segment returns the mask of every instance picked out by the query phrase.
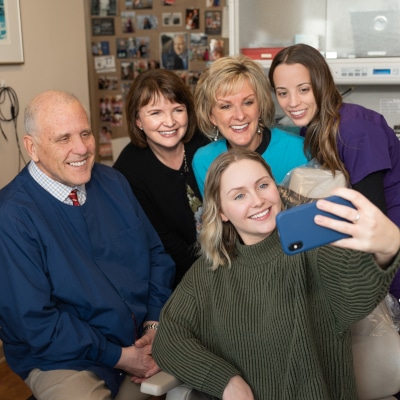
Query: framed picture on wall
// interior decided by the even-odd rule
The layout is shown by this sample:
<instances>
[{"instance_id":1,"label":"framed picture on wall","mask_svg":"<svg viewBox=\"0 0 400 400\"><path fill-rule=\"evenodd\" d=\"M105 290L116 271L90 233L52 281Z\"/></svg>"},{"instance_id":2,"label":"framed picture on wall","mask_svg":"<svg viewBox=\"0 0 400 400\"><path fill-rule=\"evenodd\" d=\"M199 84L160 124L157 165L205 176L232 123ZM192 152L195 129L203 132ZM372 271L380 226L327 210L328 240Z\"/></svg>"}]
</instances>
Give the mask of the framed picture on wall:
<instances>
[{"instance_id":1,"label":"framed picture on wall","mask_svg":"<svg viewBox=\"0 0 400 400\"><path fill-rule=\"evenodd\" d=\"M91 15L96 16L116 16L117 14L117 0L91 0Z\"/></svg>"},{"instance_id":2,"label":"framed picture on wall","mask_svg":"<svg viewBox=\"0 0 400 400\"><path fill-rule=\"evenodd\" d=\"M121 17L122 33L134 33L135 31L134 18L135 20L135 12L133 11L122 11L121 13Z\"/></svg>"},{"instance_id":3,"label":"framed picture on wall","mask_svg":"<svg viewBox=\"0 0 400 400\"><path fill-rule=\"evenodd\" d=\"M20 14L19 0L0 0L0 64L18 64L24 62L22 38Z\"/></svg>"},{"instance_id":4,"label":"framed picture on wall","mask_svg":"<svg viewBox=\"0 0 400 400\"><path fill-rule=\"evenodd\" d=\"M133 3L133 9L149 9L153 8L153 0L134 0Z\"/></svg>"},{"instance_id":5,"label":"framed picture on wall","mask_svg":"<svg viewBox=\"0 0 400 400\"><path fill-rule=\"evenodd\" d=\"M137 29L147 30L152 29L157 29L158 27L158 20L157 16L150 14L143 14L137 16Z\"/></svg>"},{"instance_id":6,"label":"framed picture on wall","mask_svg":"<svg viewBox=\"0 0 400 400\"><path fill-rule=\"evenodd\" d=\"M160 45L161 55L161 60L162 68L173 70L188 70L188 34L180 32L175 33L167 32L160 34L161 46Z\"/></svg>"},{"instance_id":7,"label":"framed picture on wall","mask_svg":"<svg viewBox=\"0 0 400 400\"><path fill-rule=\"evenodd\" d=\"M222 25L222 16L221 11L206 11L205 14L205 33L211 35L221 35L222 28L221 23Z\"/></svg>"},{"instance_id":8,"label":"framed picture on wall","mask_svg":"<svg viewBox=\"0 0 400 400\"><path fill-rule=\"evenodd\" d=\"M175 12L171 13L169 12L167 13L162 13L162 26L181 26L182 24L182 13L180 12Z\"/></svg>"},{"instance_id":9,"label":"framed picture on wall","mask_svg":"<svg viewBox=\"0 0 400 400\"><path fill-rule=\"evenodd\" d=\"M115 35L114 22L114 18L92 18L92 35L95 36Z\"/></svg>"}]
</instances>

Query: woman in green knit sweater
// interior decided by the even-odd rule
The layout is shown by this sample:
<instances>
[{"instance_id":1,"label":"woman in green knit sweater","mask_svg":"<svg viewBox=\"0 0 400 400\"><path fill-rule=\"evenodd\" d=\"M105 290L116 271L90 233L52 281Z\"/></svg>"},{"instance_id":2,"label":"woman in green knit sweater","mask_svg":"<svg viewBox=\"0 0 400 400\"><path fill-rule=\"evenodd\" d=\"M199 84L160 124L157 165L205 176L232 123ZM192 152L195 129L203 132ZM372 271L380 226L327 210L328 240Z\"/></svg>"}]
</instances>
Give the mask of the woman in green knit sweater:
<instances>
[{"instance_id":1,"label":"woman in green knit sweater","mask_svg":"<svg viewBox=\"0 0 400 400\"><path fill-rule=\"evenodd\" d=\"M153 347L153 356L161 368L201 391L223 400L282 399L310 400L357 399L352 362L350 326L355 322L368 315L385 296L400 261L400 233L398 228L360 193L346 188L337 189L334 193L352 202L357 210L320 199L317 204L319 209L333 213L351 222L335 220L319 215L314 220L318 224L353 236L330 245L292 256L284 255L276 229L275 217L281 210L280 197L269 167L258 153L240 150L232 150L218 157L211 166L206 179L203 224L200 240L202 256L188 272L163 309L159 327Z\"/></svg>"}]
</instances>

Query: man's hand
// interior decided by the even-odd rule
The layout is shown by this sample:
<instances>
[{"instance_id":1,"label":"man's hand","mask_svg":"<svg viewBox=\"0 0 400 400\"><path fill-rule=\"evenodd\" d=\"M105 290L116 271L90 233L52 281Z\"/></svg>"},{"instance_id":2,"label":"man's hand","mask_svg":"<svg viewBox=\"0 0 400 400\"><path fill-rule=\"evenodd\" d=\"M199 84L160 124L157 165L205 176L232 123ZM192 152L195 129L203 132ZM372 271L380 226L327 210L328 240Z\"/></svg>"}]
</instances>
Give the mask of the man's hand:
<instances>
[{"instance_id":1,"label":"man's hand","mask_svg":"<svg viewBox=\"0 0 400 400\"><path fill-rule=\"evenodd\" d=\"M147 345L153 346L152 345L155 337L156 331L155 329L148 329L143 336L134 343L134 344L137 348L141 348L146 346Z\"/></svg>"},{"instance_id":2,"label":"man's hand","mask_svg":"<svg viewBox=\"0 0 400 400\"><path fill-rule=\"evenodd\" d=\"M148 344L140 347L134 345L126 348L122 348L122 353L120 358L115 367L124 371L131 375L132 375L132 381L136 383L140 383L151 376L160 371L160 369L153 359L152 354L152 346ZM142 337L139 341L143 342Z\"/></svg>"}]
</instances>

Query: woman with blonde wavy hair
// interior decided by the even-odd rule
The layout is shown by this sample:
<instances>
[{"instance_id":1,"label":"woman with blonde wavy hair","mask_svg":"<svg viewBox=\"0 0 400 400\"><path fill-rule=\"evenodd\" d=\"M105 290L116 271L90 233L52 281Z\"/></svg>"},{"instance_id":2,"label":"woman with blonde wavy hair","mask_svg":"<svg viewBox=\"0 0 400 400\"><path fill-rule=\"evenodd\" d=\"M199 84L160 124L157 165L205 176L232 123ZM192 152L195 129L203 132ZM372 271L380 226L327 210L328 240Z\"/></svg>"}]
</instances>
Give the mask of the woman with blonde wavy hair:
<instances>
[{"instance_id":1,"label":"woman with blonde wavy hair","mask_svg":"<svg viewBox=\"0 0 400 400\"><path fill-rule=\"evenodd\" d=\"M223 57L210 64L201 75L197 84L195 92L195 103L196 115L199 128L212 142L196 152L192 163L199 190L203 193L205 176L210 165L217 156L231 148L242 148L255 151L261 155L270 165L276 180L279 184L290 170L300 165L306 164L308 160L303 152L303 138L299 136L274 127L275 108L268 79L260 65L246 56L240 55L229 57Z\"/></svg>"},{"instance_id":2,"label":"woman with blonde wavy hair","mask_svg":"<svg viewBox=\"0 0 400 400\"><path fill-rule=\"evenodd\" d=\"M280 399L295 398L299 400L357 399L351 345L351 325L370 313L384 297L400 262L400 231L382 212L358 192L347 188L337 188L335 194L352 202L356 209L323 200L317 201L317 208L345 219L341 221L318 215L314 218L316 224L345 233L351 236L326 246L289 256L283 253L276 226L276 216L281 210L280 196L270 170L261 156L254 152L243 149L232 149L217 157L210 167L206 178L203 227L200 237L202 255L187 273L162 310L159 326L153 347L153 356L161 369L173 375L183 382L218 399L229 400Z\"/></svg>"},{"instance_id":3,"label":"woman with blonde wavy hair","mask_svg":"<svg viewBox=\"0 0 400 400\"><path fill-rule=\"evenodd\" d=\"M273 181L273 175L270 167L256 152L247 151L242 154L235 151L231 151L223 157L219 159L219 163L213 163L207 175L205 193L205 201L204 205L205 211L203 215L203 223L207 228L202 230L199 236L200 252L212 266L211 269L216 269L221 265L231 266L231 261L235 254L235 250L236 242L240 237L234 225L228 221L224 221L221 217L221 202L220 183L224 172L233 162L245 158L262 164Z\"/></svg>"}]
</instances>

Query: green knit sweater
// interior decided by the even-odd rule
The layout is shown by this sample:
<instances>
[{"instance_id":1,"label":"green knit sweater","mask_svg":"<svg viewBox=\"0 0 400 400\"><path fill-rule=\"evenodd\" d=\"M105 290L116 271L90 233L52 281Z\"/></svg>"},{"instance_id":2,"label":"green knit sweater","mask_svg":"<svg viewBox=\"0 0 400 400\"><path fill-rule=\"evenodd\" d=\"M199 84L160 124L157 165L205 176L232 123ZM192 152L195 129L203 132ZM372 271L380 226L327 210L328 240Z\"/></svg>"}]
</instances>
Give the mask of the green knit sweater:
<instances>
[{"instance_id":1,"label":"green knit sweater","mask_svg":"<svg viewBox=\"0 0 400 400\"><path fill-rule=\"evenodd\" d=\"M153 356L161 368L186 383L217 398L221 398L225 387L232 376L239 374L249 383L257 400L292 400L357 399L352 364L350 326L371 312L385 296L400 259L400 254L388 269L383 271L369 254L327 246L294 256L286 256L282 251L276 231L270 237L255 245L238 245L238 255L231 268L219 267L217 271L210 271L203 258L199 259L188 272L163 309L153 349Z\"/></svg>"}]
</instances>

